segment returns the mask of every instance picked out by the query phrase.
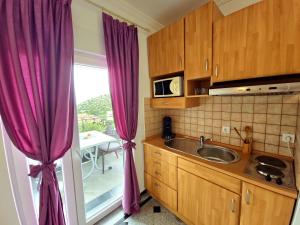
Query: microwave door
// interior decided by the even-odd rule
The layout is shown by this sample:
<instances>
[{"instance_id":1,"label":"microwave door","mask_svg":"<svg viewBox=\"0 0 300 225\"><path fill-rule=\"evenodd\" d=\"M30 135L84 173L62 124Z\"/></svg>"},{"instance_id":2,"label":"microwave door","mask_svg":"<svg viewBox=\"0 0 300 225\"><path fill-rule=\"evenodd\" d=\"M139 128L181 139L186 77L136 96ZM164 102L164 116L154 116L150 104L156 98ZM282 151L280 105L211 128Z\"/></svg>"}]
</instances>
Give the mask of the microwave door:
<instances>
[{"instance_id":1,"label":"microwave door","mask_svg":"<svg viewBox=\"0 0 300 225\"><path fill-rule=\"evenodd\" d=\"M155 96L159 97L164 95L163 84L163 82L155 82L154 87L154 96Z\"/></svg>"},{"instance_id":2,"label":"microwave door","mask_svg":"<svg viewBox=\"0 0 300 225\"><path fill-rule=\"evenodd\" d=\"M167 96L171 96L173 94L170 88L170 85L172 81L172 79L168 79L170 80L166 80L161 83L163 83L163 87L164 95Z\"/></svg>"}]
</instances>

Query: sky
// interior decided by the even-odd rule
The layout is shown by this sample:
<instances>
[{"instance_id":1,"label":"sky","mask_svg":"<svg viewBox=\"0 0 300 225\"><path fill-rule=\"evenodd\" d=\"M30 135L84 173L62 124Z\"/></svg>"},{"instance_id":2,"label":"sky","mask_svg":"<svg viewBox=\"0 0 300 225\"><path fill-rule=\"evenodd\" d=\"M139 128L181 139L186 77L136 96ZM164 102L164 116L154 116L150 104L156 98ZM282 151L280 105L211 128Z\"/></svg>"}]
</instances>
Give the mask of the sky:
<instances>
[{"instance_id":1,"label":"sky","mask_svg":"<svg viewBox=\"0 0 300 225\"><path fill-rule=\"evenodd\" d=\"M76 103L78 104L88 99L102 95L107 94L109 94L108 71L105 69L80 65L75 65L74 68L74 79L75 87Z\"/></svg>"}]
</instances>

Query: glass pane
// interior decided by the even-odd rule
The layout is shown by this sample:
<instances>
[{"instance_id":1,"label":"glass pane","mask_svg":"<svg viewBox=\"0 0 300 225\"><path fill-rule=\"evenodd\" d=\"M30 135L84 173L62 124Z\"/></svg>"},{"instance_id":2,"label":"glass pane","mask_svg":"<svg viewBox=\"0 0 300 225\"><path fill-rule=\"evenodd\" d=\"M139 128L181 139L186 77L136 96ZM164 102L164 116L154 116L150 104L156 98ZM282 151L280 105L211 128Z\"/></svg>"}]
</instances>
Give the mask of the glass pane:
<instances>
[{"instance_id":1,"label":"glass pane","mask_svg":"<svg viewBox=\"0 0 300 225\"><path fill-rule=\"evenodd\" d=\"M123 151L121 141L116 132L113 117L111 101L109 89L108 76L107 69L79 65L75 65L74 73L75 79L75 89L77 105L78 125L79 130L81 158L82 158L81 164L83 177L83 185L86 217L87 219L102 211L115 201L121 197L123 184Z\"/></svg>"},{"instance_id":2,"label":"glass pane","mask_svg":"<svg viewBox=\"0 0 300 225\"><path fill-rule=\"evenodd\" d=\"M60 159L56 161L55 160L56 166L56 173L58 181L60 193L62 198L64 211L65 217L67 219L65 195L64 181L63 177L63 173L62 160ZM39 177L36 178L30 177L31 184L35 209L37 217L38 217L39 213L39 191L41 179L40 178L41 174L40 172ZM39 162L31 159L27 158L27 161L28 165L35 165L40 164Z\"/></svg>"}]
</instances>

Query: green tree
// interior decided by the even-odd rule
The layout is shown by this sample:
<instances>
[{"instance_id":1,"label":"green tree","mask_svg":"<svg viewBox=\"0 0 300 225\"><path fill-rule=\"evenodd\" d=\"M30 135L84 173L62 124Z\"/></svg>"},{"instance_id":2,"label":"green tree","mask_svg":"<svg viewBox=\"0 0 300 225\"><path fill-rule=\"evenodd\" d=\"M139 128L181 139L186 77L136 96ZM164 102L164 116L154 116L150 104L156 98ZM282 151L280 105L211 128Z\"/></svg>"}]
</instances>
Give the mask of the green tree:
<instances>
[{"instance_id":1,"label":"green tree","mask_svg":"<svg viewBox=\"0 0 300 225\"><path fill-rule=\"evenodd\" d=\"M97 97L89 99L79 104L77 108L78 114L84 114L93 115L98 117L102 119L106 119L107 113L107 112L112 111L111 99L110 95L102 95Z\"/></svg>"},{"instance_id":2,"label":"green tree","mask_svg":"<svg viewBox=\"0 0 300 225\"><path fill-rule=\"evenodd\" d=\"M107 118L107 112L111 112L112 110L111 100L110 95L102 95L97 97L89 99L77 105L79 129L81 133L82 132L94 130L101 131L101 132L105 131L108 125L113 125L113 121L108 121Z\"/></svg>"}]
</instances>

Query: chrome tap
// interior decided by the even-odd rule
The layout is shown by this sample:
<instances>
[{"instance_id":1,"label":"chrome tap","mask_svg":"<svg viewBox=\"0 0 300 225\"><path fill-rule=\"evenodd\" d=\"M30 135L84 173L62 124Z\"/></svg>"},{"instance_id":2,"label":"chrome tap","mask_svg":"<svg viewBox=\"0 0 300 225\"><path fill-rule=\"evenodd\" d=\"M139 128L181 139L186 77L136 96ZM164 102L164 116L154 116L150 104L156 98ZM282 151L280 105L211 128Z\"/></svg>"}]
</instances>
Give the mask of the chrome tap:
<instances>
[{"instance_id":1,"label":"chrome tap","mask_svg":"<svg viewBox=\"0 0 300 225\"><path fill-rule=\"evenodd\" d=\"M204 148L203 147L206 141L212 141L212 139L210 138L205 138L204 136L200 136L199 140L200 146L200 148Z\"/></svg>"}]
</instances>

